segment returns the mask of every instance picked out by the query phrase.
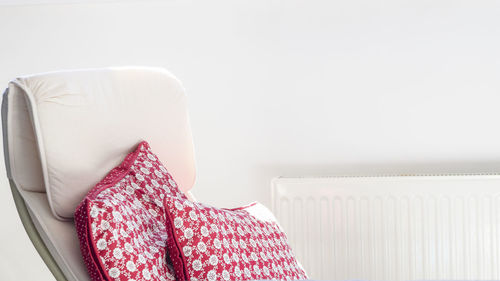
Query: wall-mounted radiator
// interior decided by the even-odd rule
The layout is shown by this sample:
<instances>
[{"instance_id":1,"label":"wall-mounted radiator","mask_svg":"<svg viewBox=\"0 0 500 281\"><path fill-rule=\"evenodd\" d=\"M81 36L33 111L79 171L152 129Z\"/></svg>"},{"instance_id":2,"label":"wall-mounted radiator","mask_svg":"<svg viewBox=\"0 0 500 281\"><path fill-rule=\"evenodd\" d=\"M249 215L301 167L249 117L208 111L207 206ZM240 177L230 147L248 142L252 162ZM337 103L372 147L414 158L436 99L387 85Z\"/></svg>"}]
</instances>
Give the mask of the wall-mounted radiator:
<instances>
[{"instance_id":1,"label":"wall-mounted radiator","mask_svg":"<svg viewBox=\"0 0 500 281\"><path fill-rule=\"evenodd\" d=\"M418 176L362 177L302 178L277 178L272 183L273 210L285 231L299 260L312 279L349 280L355 279L374 280L422 280L465 279L500 280L500 175L474 175L469 176Z\"/></svg>"}]
</instances>

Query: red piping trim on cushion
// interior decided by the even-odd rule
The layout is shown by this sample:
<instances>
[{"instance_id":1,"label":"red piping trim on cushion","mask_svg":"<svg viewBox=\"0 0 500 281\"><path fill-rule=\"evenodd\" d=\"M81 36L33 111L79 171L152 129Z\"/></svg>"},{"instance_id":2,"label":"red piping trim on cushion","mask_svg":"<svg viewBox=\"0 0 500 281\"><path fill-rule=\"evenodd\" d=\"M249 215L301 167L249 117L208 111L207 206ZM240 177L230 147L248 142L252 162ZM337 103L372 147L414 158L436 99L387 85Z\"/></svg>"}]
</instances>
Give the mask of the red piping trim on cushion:
<instances>
[{"instance_id":1,"label":"red piping trim on cushion","mask_svg":"<svg viewBox=\"0 0 500 281\"><path fill-rule=\"evenodd\" d=\"M88 225L84 222L80 224L80 219L83 215L84 210L87 210L88 200L84 200L82 203L82 208L78 209L75 215L75 224L77 227L79 233L84 233L80 239L80 249L90 276L94 280L106 280L102 272L99 268L95 263L95 259L91 253L89 245L87 238L89 229ZM96 275L99 279L95 279Z\"/></svg>"},{"instance_id":2,"label":"red piping trim on cushion","mask_svg":"<svg viewBox=\"0 0 500 281\"><path fill-rule=\"evenodd\" d=\"M167 245L168 253L173 264L174 270L176 276L176 280L188 280L187 275L187 271L185 262L185 258L179 246L180 244L175 233L172 215L171 215L167 202L168 195L166 195L163 201L166 217L167 217L166 224L168 235L167 241ZM174 257L178 261L176 262L174 261Z\"/></svg>"}]
</instances>

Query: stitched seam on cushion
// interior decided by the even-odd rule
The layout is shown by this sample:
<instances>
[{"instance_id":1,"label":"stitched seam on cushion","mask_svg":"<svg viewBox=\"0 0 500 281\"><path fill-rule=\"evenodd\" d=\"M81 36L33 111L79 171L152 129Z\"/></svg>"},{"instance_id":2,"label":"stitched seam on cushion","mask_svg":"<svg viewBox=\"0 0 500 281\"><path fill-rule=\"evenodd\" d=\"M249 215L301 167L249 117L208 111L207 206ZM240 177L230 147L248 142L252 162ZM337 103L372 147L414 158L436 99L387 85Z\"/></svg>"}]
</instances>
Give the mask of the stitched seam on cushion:
<instances>
[{"instance_id":1,"label":"stitched seam on cushion","mask_svg":"<svg viewBox=\"0 0 500 281\"><path fill-rule=\"evenodd\" d=\"M75 214L75 224L77 228L77 233L84 233L83 237L80 240L80 249L90 276L92 279L97 281L104 280L104 278L98 266L95 261L96 257L91 254L89 242L88 238L89 236L89 229L88 220L81 224L79 219L84 210L88 210L89 203L86 199L80 210L79 208ZM98 274L100 279L94 279L93 277Z\"/></svg>"},{"instance_id":2,"label":"stitched seam on cushion","mask_svg":"<svg viewBox=\"0 0 500 281\"><path fill-rule=\"evenodd\" d=\"M126 174L128 174L138 156L140 152L140 148L143 146L147 147L147 142L143 141L137 146L136 150L127 155L120 165L111 170L101 181L106 180L111 180L111 183L95 188L91 189L87 195L88 199L94 199L101 192L115 185L119 181L124 178ZM121 170L121 172L113 177L111 177L116 170Z\"/></svg>"},{"instance_id":3,"label":"stitched seam on cushion","mask_svg":"<svg viewBox=\"0 0 500 281\"><path fill-rule=\"evenodd\" d=\"M94 199L101 192L113 186L129 172L140 152L142 146L148 147L146 141L142 141L133 152L129 153L122 162L122 163L113 169L106 175L102 181L109 178L112 182L104 185L100 187L91 189L83 201L78 206L75 213L75 218L81 211L85 210L86 214L90 214L88 199ZM85 256L89 257L96 267L95 269L91 265L87 264L87 270L95 270L99 273L101 278L107 280L111 280L104 268L104 267L100 260L96 256L97 250L94 243L92 234L90 236L90 216L86 215L86 222L78 227L79 229L83 228L84 234L83 241L80 242L82 248L82 243L84 243L83 247L87 247L91 246L93 250L88 252L82 253ZM121 172L112 177L114 171L121 170Z\"/></svg>"},{"instance_id":4,"label":"stitched seam on cushion","mask_svg":"<svg viewBox=\"0 0 500 281\"><path fill-rule=\"evenodd\" d=\"M174 266L174 271L176 275L176 279L183 281L188 280L187 275L188 275L184 257L179 245L180 244L175 233L174 225L172 219L172 215L170 212L167 201L167 198L172 196L166 195L163 203L164 205L165 213L167 217L166 224L168 224L168 233L171 238L167 238L168 251L173 264L174 262L171 256L173 256L180 261L178 266ZM178 273L182 273L183 276L177 276Z\"/></svg>"},{"instance_id":5,"label":"stitched seam on cushion","mask_svg":"<svg viewBox=\"0 0 500 281\"><path fill-rule=\"evenodd\" d=\"M95 244L93 240L93 235L89 235L90 244L93 250L94 251L90 251L91 257L95 264L95 259L97 259L97 269L103 278L104 276L106 280L112 280L108 274L104 269L104 266L101 261L96 255L97 251ZM90 225L91 225L90 218L91 217L87 216L87 221L86 226L87 224L88 234L92 233L91 232ZM87 214L89 214L89 204L87 204Z\"/></svg>"},{"instance_id":6,"label":"stitched seam on cushion","mask_svg":"<svg viewBox=\"0 0 500 281\"><path fill-rule=\"evenodd\" d=\"M99 260L95 253L96 250L93 242L91 234L90 236L91 230L91 225L89 220L88 219L86 225L87 230L87 234L90 238L90 243L86 243L88 244L86 245L88 248L92 247L94 251L89 250L90 256L92 262L95 267L95 269L101 278L103 279L108 278L106 279L110 280L109 276L106 273L102 267L102 265ZM89 213L89 205L91 204L87 204L87 213Z\"/></svg>"}]
</instances>

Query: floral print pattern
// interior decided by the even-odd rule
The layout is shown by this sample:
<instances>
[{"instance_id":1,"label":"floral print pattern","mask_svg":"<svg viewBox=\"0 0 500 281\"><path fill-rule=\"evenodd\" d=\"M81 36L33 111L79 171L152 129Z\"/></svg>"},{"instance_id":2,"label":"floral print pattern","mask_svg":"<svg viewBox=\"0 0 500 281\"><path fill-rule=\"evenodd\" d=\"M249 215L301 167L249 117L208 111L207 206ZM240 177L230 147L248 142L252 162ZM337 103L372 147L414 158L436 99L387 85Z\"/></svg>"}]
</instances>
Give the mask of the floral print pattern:
<instances>
[{"instance_id":1,"label":"floral print pattern","mask_svg":"<svg viewBox=\"0 0 500 281\"><path fill-rule=\"evenodd\" d=\"M295 258L284 233L276 222L263 221L250 214L245 207L234 209L219 209L199 203L192 202L183 197L166 195L164 200L165 212L168 217L167 222L168 234L167 247L178 280L200 281L205 280L211 281L220 280L226 281L233 280L290 280L307 279L306 273Z\"/></svg>"},{"instance_id":2,"label":"floral print pattern","mask_svg":"<svg viewBox=\"0 0 500 281\"><path fill-rule=\"evenodd\" d=\"M158 281L175 280L174 272L171 264L167 260L166 246L167 232L163 203L163 199L168 195L177 198L187 198L179 190L174 180L152 151L146 142L142 142L134 152L130 153L120 165L114 169L98 184L92 189L76 210L75 217L75 222L81 246L81 250L89 273L92 280L117 280L134 281L145 280Z\"/></svg>"}]
</instances>

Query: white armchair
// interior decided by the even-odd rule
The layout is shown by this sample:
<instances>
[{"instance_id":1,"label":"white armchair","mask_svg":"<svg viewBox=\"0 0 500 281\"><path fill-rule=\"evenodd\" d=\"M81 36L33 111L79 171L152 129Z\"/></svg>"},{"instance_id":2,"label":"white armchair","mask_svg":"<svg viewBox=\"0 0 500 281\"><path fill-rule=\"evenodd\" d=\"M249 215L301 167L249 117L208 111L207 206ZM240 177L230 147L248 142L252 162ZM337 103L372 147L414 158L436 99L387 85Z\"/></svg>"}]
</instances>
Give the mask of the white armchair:
<instances>
[{"instance_id":1,"label":"white armchair","mask_svg":"<svg viewBox=\"0 0 500 281\"><path fill-rule=\"evenodd\" d=\"M18 78L12 81L3 96L2 117L5 159L7 173L18 212L25 228L36 249L57 280L89 280L80 252L78 240L72 218L76 206L89 190L113 167L119 163L131 147L142 139L146 139L162 159L168 159L167 166L183 191L188 192L194 183L195 169L192 139L187 114L184 91L178 80L165 70L150 68L106 68L48 73Z\"/></svg>"}]
</instances>

